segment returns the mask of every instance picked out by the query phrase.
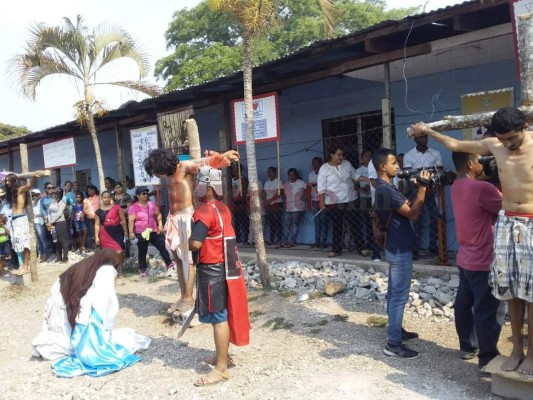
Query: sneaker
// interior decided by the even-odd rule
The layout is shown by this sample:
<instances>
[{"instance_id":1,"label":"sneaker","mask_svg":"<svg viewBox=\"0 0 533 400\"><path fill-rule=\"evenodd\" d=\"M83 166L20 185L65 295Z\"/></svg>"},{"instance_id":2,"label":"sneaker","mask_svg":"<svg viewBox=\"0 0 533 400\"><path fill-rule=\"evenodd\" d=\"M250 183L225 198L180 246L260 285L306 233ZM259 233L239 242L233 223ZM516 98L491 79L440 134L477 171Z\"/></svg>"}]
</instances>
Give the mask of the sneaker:
<instances>
[{"instance_id":1,"label":"sneaker","mask_svg":"<svg viewBox=\"0 0 533 400\"><path fill-rule=\"evenodd\" d=\"M387 343L386 347L383 350L384 354L390 356L394 357L398 357L406 359L415 359L419 357L420 353L416 351L410 349L406 346L402 344L397 346L393 346Z\"/></svg>"},{"instance_id":2,"label":"sneaker","mask_svg":"<svg viewBox=\"0 0 533 400\"><path fill-rule=\"evenodd\" d=\"M472 350L466 351L461 350L460 354L460 358L463 360L470 360L476 357L479 353L479 348L478 350L477 348Z\"/></svg>"},{"instance_id":3,"label":"sneaker","mask_svg":"<svg viewBox=\"0 0 533 400\"><path fill-rule=\"evenodd\" d=\"M405 341L414 339L419 338L419 334L415 332L409 332L402 328L402 341Z\"/></svg>"},{"instance_id":4,"label":"sneaker","mask_svg":"<svg viewBox=\"0 0 533 400\"><path fill-rule=\"evenodd\" d=\"M140 270L139 275L141 278L147 277L147 275L146 271L141 271Z\"/></svg>"},{"instance_id":5,"label":"sneaker","mask_svg":"<svg viewBox=\"0 0 533 400\"><path fill-rule=\"evenodd\" d=\"M479 369L478 367L478 376L481 378L490 378L491 376L492 375L488 372L484 370L484 367L480 367Z\"/></svg>"}]
</instances>

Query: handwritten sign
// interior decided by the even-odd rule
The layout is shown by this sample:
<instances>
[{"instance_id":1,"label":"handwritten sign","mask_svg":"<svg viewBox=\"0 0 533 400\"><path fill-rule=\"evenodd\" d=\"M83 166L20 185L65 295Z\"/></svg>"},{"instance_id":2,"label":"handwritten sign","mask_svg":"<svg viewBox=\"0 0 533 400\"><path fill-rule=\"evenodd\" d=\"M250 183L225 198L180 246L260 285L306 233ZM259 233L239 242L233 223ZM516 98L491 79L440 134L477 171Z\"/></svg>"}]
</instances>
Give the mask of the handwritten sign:
<instances>
[{"instance_id":1,"label":"handwritten sign","mask_svg":"<svg viewBox=\"0 0 533 400\"><path fill-rule=\"evenodd\" d=\"M254 134L255 143L273 141L277 141L280 139L279 124L279 116L278 97L277 93L273 92L253 97ZM244 99L232 101L231 105L233 113L234 143L239 144L245 144L245 112Z\"/></svg>"},{"instance_id":2,"label":"handwritten sign","mask_svg":"<svg viewBox=\"0 0 533 400\"><path fill-rule=\"evenodd\" d=\"M157 185L161 184L159 178L155 177L150 177L145 170L143 164L144 160L147 158L150 151L158 148L157 131L157 125L152 126L131 130L130 130L132 154L135 186Z\"/></svg>"},{"instance_id":3,"label":"handwritten sign","mask_svg":"<svg viewBox=\"0 0 533 400\"><path fill-rule=\"evenodd\" d=\"M46 169L57 168L74 165L76 164L76 157L74 139L73 137L51 142L43 145L43 150L44 166Z\"/></svg>"}]
</instances>

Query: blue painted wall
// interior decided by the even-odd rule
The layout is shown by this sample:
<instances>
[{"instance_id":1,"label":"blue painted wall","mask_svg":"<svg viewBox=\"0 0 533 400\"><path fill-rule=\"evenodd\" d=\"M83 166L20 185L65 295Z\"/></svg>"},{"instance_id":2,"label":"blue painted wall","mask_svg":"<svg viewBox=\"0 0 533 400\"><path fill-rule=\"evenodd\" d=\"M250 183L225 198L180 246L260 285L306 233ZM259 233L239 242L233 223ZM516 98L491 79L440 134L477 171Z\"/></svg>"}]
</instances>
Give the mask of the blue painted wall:
<instances>
[{"instance_id":1,"label":"blue painted wall","mask_svg":"<svg viewBox=\"0 0 533 400\"><path fill-rule=\"evenodd\" d=\"M281 143L281 177L286 181L286 171L293 166L306 181L311 168L311 159L316 156L324 157L322 137L322 120L379 110L384 92L383 84L346 77L337 77L279 91ZM431 121L440 119L445 115L459 115L461 111L461 94L514 86L516 103L519 104L519 83L516 79L514 59L421 77L408 80L409 93L406 105L405 96L405 83L401 81L391 84L392 102L395 114L397 153L404 153L414 146L413 141L404 133L409 125L420 120ZM219 149L219 130L223 129L223 106L213 106L195 111L201 138L202 149ZM100 132L99 137L104 166L105 176L118 177L118 169L114 131ZM73 170L92 169L92 182L98 186L98 180L91 137L76 137L77 164ZM266 168L277 165L276 143L263 143L256 146L259 178L263 183L266 179ZM309 212L302 224L298 240L303 243L312 243L314 239L314 230L311 216ZM30 159L30 169L43 169L42 146L29 147ZM453 215L447 188L448 239L450 248L456 249ZM123 134L126 174L132 176L129 131L124 127ZM429 145L441 151L446 169L453 169L451 153L431 140ZM61 168L62 181L72 178L72 167ZM20 157L18 151L13 151L14 170L20 170ZM0 157L0 169L8 169L8 156L4 155ZM243 145L240 149L243 162L246 166L246 153ZM462 132L450 132L454 137L462 138ZM37 186L41 188L45 180L40 179Z\"/></svg>"}]
</instances>

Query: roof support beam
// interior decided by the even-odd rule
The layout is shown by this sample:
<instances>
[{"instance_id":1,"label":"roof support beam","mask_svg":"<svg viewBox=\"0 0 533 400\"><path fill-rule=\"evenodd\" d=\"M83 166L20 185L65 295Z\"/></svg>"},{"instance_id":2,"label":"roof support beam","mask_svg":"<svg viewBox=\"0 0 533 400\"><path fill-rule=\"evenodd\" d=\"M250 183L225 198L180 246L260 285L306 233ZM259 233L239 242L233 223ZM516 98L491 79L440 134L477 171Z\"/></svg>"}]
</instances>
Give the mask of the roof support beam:
<instances>
[{"instance_id":1,"label":"roof support beam","mask_svg":"<svg viewBox=\"0 0 533 400\"><path fill-rule=\"evenodd\" d=\"M470 32L478 30L483 28L483 22L477 18L473 18L466 16L463 15L459 16L455 16L453 19L453 28L455 32Z\"/></svg>"}]
</instances>

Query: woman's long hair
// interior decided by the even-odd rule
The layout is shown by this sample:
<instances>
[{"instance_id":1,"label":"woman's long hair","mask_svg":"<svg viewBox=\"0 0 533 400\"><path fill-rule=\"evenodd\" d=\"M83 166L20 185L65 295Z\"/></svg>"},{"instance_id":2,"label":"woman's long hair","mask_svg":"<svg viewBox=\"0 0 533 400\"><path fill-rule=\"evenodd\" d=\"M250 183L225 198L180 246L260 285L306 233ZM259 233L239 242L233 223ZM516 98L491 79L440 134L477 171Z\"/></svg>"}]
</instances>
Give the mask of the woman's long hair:
<instances>
[{"instance_id":1,"label":"woman's long hair","mask_svg":"<svg viewBox=\"0 0 533 400\"><path fill-rule=\"evenodd\" d=\"M60 284L60 291L66 306L68 320L73 330L76 323L76 318L78 314L81 300L85 295L92 284L98 269L104 265L113 265L116 269L119 265L121 261L121 257L118 253L111 249L105 248L91 256L74 264L59 276Z\"/></svg>"},{"instance_id":2,"label":"woman's long hair","mask_svg":"<svg viewBox=\"0 0 533 400\"><path fill-rule=\"evenodd\" d=\"M7 175L4 180L6 188L6 200L10 206L12 208L17 205L18 195L19 182L17 177L15 173L11 173Z\"/></svg>"}]
</instances>

